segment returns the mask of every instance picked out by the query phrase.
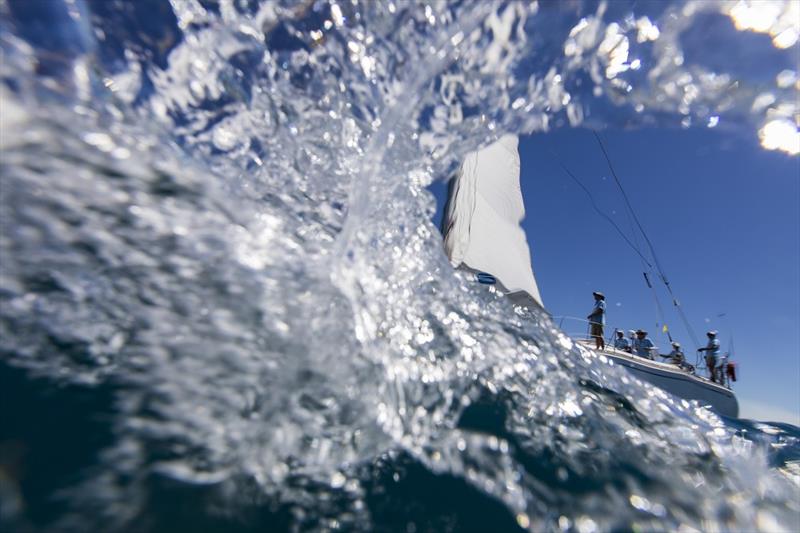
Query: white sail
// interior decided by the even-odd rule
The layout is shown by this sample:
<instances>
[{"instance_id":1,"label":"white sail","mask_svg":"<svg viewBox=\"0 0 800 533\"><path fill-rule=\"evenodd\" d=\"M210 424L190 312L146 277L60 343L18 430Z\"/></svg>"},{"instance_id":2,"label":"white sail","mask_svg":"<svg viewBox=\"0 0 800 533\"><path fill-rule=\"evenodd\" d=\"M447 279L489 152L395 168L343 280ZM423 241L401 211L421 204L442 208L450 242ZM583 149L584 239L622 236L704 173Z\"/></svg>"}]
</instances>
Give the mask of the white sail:
<instances>
[{"instance_id":1,"label":"white sail","mask_svg":"<svg viewBox=\"0 0 800 533\"><path fill-rule=\"evenodd\" d=\"M504 135L498 141L487 147L466 156L451 186L444 223L444 236L446 253L454 266L464 265L471 269L492 274L503 286L509 294L525 292L539 304L543 305L532 269L530 251L525 234L520 224L525 214L519 179L520 171L520 160L518 150L518 137L514 135Z\"/></svg>"}]
</instances>

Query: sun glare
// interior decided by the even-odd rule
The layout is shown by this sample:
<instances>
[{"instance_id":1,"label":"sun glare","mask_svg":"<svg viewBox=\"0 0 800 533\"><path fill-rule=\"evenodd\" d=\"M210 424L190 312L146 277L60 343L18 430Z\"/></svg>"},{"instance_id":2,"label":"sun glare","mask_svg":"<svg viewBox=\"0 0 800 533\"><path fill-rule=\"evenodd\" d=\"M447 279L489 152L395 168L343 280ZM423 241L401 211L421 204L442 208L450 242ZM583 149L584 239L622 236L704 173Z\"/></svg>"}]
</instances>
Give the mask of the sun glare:
<instances>
[{"instance_id":1,"label":"sun glare","mask_svg":"<svg viewBox=\"0 0 800 533\"><path fill-rule=\"evenodd\" d=\"M765 0L753 1L742 0L729 7L726 11L733 21L737 29L744 31L748 30L761 33L768 33L771 37L775 47L783 49L788 48L796 44L800 35L800 2L795 1L783 2Z\"/></svg>"},{"instance_id":2,"label":"sun glare","mask_svg":"<svg viewBox=\"0 0 800 533\"><path fill-rule=\"evenodd\" d=\"M791 155L796 155L800 154L800 132L796 126L789 120L785 119L778 119L768 122L759 132L762 146L767 149L783 151Z\"/></svg>"}]
</instances>

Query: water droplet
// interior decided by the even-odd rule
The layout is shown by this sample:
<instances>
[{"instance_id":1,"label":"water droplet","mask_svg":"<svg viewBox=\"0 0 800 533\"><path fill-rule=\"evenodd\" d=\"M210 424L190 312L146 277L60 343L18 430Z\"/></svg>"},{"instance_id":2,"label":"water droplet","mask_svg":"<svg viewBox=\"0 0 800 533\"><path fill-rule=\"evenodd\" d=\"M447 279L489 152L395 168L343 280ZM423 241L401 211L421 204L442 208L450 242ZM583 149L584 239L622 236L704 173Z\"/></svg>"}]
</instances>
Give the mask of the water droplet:
<instances>
[{"instance_id":1,"label":"water droplet","mask_svg":"<svg viewBox=\"0 0 800 533\"><path fill-rule=\"evenodd\" d=\"M335 488L339 488L343 487L346 481L346 477L342 473L337 471L332 476L330 481L331 487Z\"/></svg>"}]
</instances>

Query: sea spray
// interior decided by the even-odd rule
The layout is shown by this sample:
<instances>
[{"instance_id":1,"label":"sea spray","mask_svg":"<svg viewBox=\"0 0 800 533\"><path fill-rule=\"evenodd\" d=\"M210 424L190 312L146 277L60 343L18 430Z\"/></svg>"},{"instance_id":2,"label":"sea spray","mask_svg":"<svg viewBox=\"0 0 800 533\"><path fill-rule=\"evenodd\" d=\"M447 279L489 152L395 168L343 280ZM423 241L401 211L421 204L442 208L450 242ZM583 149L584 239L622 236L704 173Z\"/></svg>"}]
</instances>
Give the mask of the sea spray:
<instances>
[{"instance_id":1,"label":"sea spray","mask_svg":"<svg viewBox=\"0 0 800 533\"><path fill-rule=\"evenodd\" d=\"M796 115L797 86L786 82L797 29L794 3L780 3L755 27L729 3L695 2L639 7L621 3L499 3L257 2L180 0L135 3L100 1L2 4L2 180L0 220L0 341L5 381L46 415L57 401L74 408L63 415L77 428L87 418L99 440L77 436L76 451L38 466L19 458L4 467L2 491L20 505L4 507L0 519L16 528L125 530L338 528L427 530L484 528L554 530L792 529L797 524L796 435L762 436L634 379L603 358L572 343L545 315L511 306L498 292L479 290L446 262L439 233L429 221L435 205L424 187L451 174L463 154L507 132L525 133L566 126L715 125L721 120L751 136ZM746 53L767 60L776 72L743 72L738 61L713 54L712 41L735 47L755 30L764 34ZM14 428L34 450L56 447L67 427L37 434L32 420ZM29 481L58 463L73 465L75 471L53 473L41 487ZM698 26L714 28L699 43ZM774 138L768 147L792 149Z\"/></svg>"}]
</instances>

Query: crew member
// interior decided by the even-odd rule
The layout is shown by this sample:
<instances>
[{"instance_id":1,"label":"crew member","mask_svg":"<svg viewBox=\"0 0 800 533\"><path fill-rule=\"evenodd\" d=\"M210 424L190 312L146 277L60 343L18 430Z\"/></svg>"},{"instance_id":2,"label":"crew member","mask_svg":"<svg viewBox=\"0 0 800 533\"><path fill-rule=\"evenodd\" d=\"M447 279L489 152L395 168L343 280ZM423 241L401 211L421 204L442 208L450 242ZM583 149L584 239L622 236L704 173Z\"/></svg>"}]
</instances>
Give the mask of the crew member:
<instances>
[{"instance_id":1,"label":"crew member","mask_svg":"<svg viewBox=\"0 0 800 533\"><path fill-rule=\"evenodd\" d=\"M669 359L669 362L683 368L685 364L685 357L681 349L680 343L672 341L671 345L673 350L667 355L662 355L663 358Z\"/></svg>"},{"instance_id":2,"label":"crew member","mask_svg":"<svg viewBox=\"0 0 800 533\"><path fill-rule=\"evenodd\" d=\"M633 330L629 330L628 333L628 337L630 345L630 347L628 351L630 353L636 353L636 345L637 341L636 332Z\"/></svg>"},{"instance_id":3,"label":"crew member","mask_svg":"<svg viewBox=\"0 0 800 533\"><path fill-rule=\"evenodd\" d=\"M636 350L636 354L649 359L653 359L651 351L655 346L653 342L649 338L646 331L641 330L637 330L636 335L637 333Z\"/></svg>"},{"instance_id":4,"label":"crew member","mask_svg":"<svg viewBox=\"0 0 800 533\"><path fill-rule=\"evenodd\" d=\"M616 330L616 338L614 342L614 348L620 350L625 351L630 353L631 349L629 341L624 337L624 332L620 330Z\"/></svg>"},{"instance_id":5,"label":"crew member","mask_svg":"<svg viewBox=\"0 0 800 533\"><path fill-rule=\"evenodd\" d=\"M705 359L710 378L713 382L717 382L717 362L719 359L720 347L720 343L717 338L717 331L708 331L707 333L708 341L707 346L698 350L701 352L706 352Z\"/></svg>"},{"instance_id":6,"label":"crew member","mask_svg":"<svg viewBox=\"0 0 800 533\"><path fill-rule=\"evenodd\" d=\"M593 292L595 302L593 310L587 317L590 323L590 336L595 339L596 349L601 350L605 348L605 343L603 335L603 327L605 323L605 296L599 292Z\"/></svg>"}]
</instances>

